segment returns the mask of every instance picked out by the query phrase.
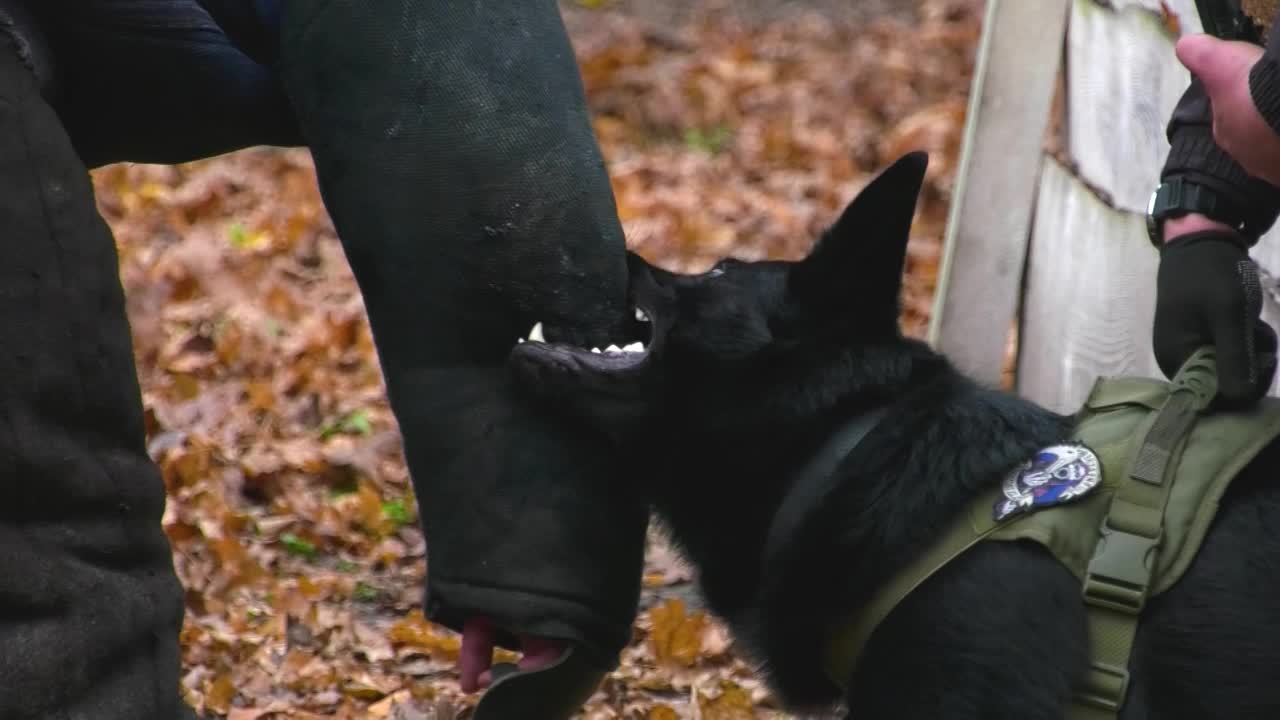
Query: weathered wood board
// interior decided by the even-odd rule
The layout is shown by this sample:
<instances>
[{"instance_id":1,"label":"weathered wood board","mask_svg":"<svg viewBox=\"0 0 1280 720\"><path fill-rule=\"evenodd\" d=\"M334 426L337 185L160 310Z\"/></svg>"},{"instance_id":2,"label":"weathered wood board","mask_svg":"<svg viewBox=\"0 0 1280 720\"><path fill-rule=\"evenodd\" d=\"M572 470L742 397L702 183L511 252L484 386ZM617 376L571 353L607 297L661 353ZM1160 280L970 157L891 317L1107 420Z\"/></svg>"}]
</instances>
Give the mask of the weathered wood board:
<instances>
[{"instance_id":1,"label":"weathered wood board","mask_svg":"<svg viewBox=\"0 0 1280 720\"><path fill-rule=\"evenodd\" d=\"M1068 0L987 0L987 11L970 100L966 130L929 335L930 341L949 355L959 367L985 382L1000 382L1006 338L1014 320L1042 146L1062 54Z\"/></svg>"},{"instance_id":2,"label":"weathered wood board","mask_svg":"<svg viewBox=\"0 0 1280 720\"><path fill-rule=\"evenodd\" d=\"M1149 290L1156 268L1156 251L1142 240L1143 221L1140 216L1110 208L1058 161L1045 157L1029 253L1020 340L1017 392L1054 410L1069 411L1079 406L1098 374L1134 374L1158 376L1159 371L1150 351L1149 337L1155 297Z\"/></svg>"},{"instance_id":3,"label":"weathered wood board","mask_svg":"<svg viewBox=\"0 0 1280 720\"><path fill-rule=\"evenodd\" d=\"M1016 389L1022 395L1063 413L1077 409L1098 376L1123 374L1162 377L1150 348L1155 295L1157 252L1143 240L1143 218L1138 214L1112 209L1056 160L1045 158L1028 261ZM1275 326L1280 319L1280 308L1270 296L1266 301L1265 318Z\"/></svg>"},{"instance_id":4,"label":"weathered wood board","mask_svg":"<svg viewBox=\"0 0 1280 720\"><path fill-rule=\"evenodd\" d=\"M1137 3L1116 9L1099 5L1093 0L1073 0L1067 43L1067 147L1078 173L1086 182L1106 192L1117 208L1143 214L1170 147L1164 132L1169 118L1191 77L1174 55L1172 36L1158 15Z\"/></svg>"}]
</instances>

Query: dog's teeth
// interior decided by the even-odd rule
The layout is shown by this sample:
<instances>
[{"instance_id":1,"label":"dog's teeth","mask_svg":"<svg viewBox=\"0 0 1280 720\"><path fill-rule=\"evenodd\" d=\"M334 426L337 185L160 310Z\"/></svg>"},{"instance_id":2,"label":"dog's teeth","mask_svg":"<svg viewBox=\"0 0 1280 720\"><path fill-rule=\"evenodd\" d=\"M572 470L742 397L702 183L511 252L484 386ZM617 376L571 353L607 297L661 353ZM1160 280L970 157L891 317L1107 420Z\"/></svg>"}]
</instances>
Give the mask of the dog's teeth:
<instances>
[{"instance_id":1,"label":"dog's teeth","mask_svg":"<svg viewBox=\"0 0 1280 720\"><path fill-rule=\"evenodd\" d=\"M532 328L527 339L531 341L540 342L545 342L545 338L543 334L542 322L537 322Z\"/></svg>"},{"instance_id":2,"label":"dog's teeth","mask_svg":"<svg viewBox=\"0 0 1280 720\"><path fill-rule=\"evenodd\" d=\"M523 338L518 338L517 342L519 343L517 344L521 344L525 342L525 339Z\"/></svg>"},{"instance_id":3,"label":"dog's teeth","mask_svg":"<svg viewBox=\"0 0 1280 720\"><path fill-rule=\"evenodd\" d=\"M622 352L622 349L615 345L611 343L605 350L606 353L618 353Z\"/></svg>"},{"instance_id":4,"label":"dog's teeth","mask_svg":"<svg viewBox=\"0 0 1280 720\"><path fill-rule=\"evenodd\" d=\"M591 353L599 354L602 352L600 348L596 347L591 348Z\"/></svg>"},{"instance_id":5,"label":"dog's teeth","mask_svg":"<svg viewBox=\"0 0 1280 720\"><path fill-rule=\"evenodd\" d=\"M643 353L645 349L643 343L639 342L634 342L622 348L623 352L632 353Z\"/></svg>"},{"instance_id":6,"label":"dog's teeth","mask_svg":"<svg viewBox=\"0 0 1280 720\"><path fill-rule=\"evenodd\" d=\"M635 308L635 319L640 322L648 322L651 320L646 313L640 308Z\"/></svg>"}]
</instances>

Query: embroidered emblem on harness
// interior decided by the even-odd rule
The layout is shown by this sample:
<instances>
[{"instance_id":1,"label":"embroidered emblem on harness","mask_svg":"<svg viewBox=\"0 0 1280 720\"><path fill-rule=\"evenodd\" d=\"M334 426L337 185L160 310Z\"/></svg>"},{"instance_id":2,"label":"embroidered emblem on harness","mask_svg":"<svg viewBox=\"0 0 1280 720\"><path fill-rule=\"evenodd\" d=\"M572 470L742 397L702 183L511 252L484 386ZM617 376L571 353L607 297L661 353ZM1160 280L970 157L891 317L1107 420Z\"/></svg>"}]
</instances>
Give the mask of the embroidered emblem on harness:
<instances>
[{"instance_id":1,"label":"embroidered emblem on harness","mask_svg":"<svg viewBox=\"0 0 1280 720\"><path fill-rule=\"evenodd\" d=\"M1004 498L996 502L993 509L995 521L1002 521L1010 516L1036 508L1052 506L1079 498L1094 489L1102 479L1100 462L1096 455L1083 444L1051 446L1040 451L1033 458L1012 471L1006 477L1002 486Z\"/></svg>"}]
</instances>

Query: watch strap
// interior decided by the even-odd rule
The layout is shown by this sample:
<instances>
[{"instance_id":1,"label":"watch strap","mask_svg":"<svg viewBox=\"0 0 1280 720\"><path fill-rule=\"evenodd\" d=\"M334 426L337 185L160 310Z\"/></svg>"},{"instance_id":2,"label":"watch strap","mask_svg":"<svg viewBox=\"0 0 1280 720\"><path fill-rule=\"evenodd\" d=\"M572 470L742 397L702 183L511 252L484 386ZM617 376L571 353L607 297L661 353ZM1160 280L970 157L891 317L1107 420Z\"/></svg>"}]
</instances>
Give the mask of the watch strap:
<instances>
[{"instance_id":1,"label":"watch strap","mask_svg":"<svg viewBox=\"0 0 1280 720\"><path fill-rule=\"evenodd\" d=\"M1158 248L1161 244L1160 230L1165 219L1196 213L1230 226L1244 237L1250 245L1256 242L1263 228L1271 224L1260 218L1252 218L1245 210L1242 204L1234 201L1227 195L1204 184L1194 182L1182 176L1174 176L1161 183L1153 194L1148 213L1149 232L1151 241Z\"/></svg>"}]
</instances>

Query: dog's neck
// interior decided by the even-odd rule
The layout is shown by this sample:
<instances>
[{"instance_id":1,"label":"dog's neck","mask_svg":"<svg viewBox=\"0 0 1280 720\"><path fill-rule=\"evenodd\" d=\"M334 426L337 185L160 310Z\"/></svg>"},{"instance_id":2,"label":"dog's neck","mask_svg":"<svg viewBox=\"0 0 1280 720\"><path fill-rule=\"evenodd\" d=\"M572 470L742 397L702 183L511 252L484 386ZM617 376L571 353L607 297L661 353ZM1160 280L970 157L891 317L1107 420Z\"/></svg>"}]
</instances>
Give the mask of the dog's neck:
<instances>
[{"instance_id":1,"label":"dog's neck","mask_svg":"<svg viewBox=\"0 0 1280 720\"><path fill-rule=\"evenodd\" d=\"M636 467L643 467L657 508L670 526L679 545L702 571L703 590L715 609L729 616L748 605L759 589L759 574L768 536L780 506L786 504L797 472L825 449L829 459L810 468L809 473L828 477L849 449L837 447L842 435L847 443L848 419L888 405L890 400L910 392L948 367L943 359L919 342L898 340L871 346L817 348L795 361L769 365L750 377L697 388L698 401L655 424L655 438L633 438ZM695 390L690 388L680 394L693 397ZM713 521L715 533L704 530Z\"/></svg>"},{"instance_id":2,"label":"dog's neck","mask_svg":"<svg viewBox=\"0 0 1280 720\"><path fill-rule=\"evenodd\" d=\"M874 432L890 413L892 405L885 403L857 412L836 428L827 439L790 478L785 495L775 515L765 544L766 550L783 545L795 532L797 523L804 522L815 510L812 506L814 500L831 492L833 483L840 477L839 470L867 437Z\"/></svg>"},{"instance_id":3,"label":"dog's neck","mask_svg":"<svg viewBox=\"0 0 1280 720\"><path fill-rule=\"evenodd\" d=\"M827 440L810 458L793 477L788 495L804 494L804 489L812 487L835 475L848 456L854 453L863 440L877 428L890 411L890 406L885 404L857 413L835 430Z\"/></svg>"},{"instance_id":4,"label":"dog's neck","mask_svg":"<svg viewBox=\"0 0 1280 720\"><path fill-rule=\"evenodd\" d=\"M847 546L840 549L874 584L917 550L921 541L933 535L970 501L1041 448L1061 441L1069 432L1069 420L1011 394L981 387L949 369L891 404L875 427L834 467L820 485L794 489L814 495L809 511L797 527L805 530L784 534L793 543L808 536L826 545L835 530Z\"/></svg>"},{"instance_id":5,"label":"dog's neck","mask_svg":"<svg viewBox=\"0 0 1280 720\"><path fill-rule=\"evenodd\" d=\"M867 601L873 589L887 581L961 511L1012 468L1043 447L1062 441L1069 434L1069 420L1008 393L978 387L947 366L892 402L881 421L825 476L791 488L806 497L789 496L775 520L764 560L756 612L770 619L751 630L757 644L769 657L786 659L774 671L785 684L805 684L806 674L821 673L813 664L832 625Z\"/></svg>"}]
</instances>

